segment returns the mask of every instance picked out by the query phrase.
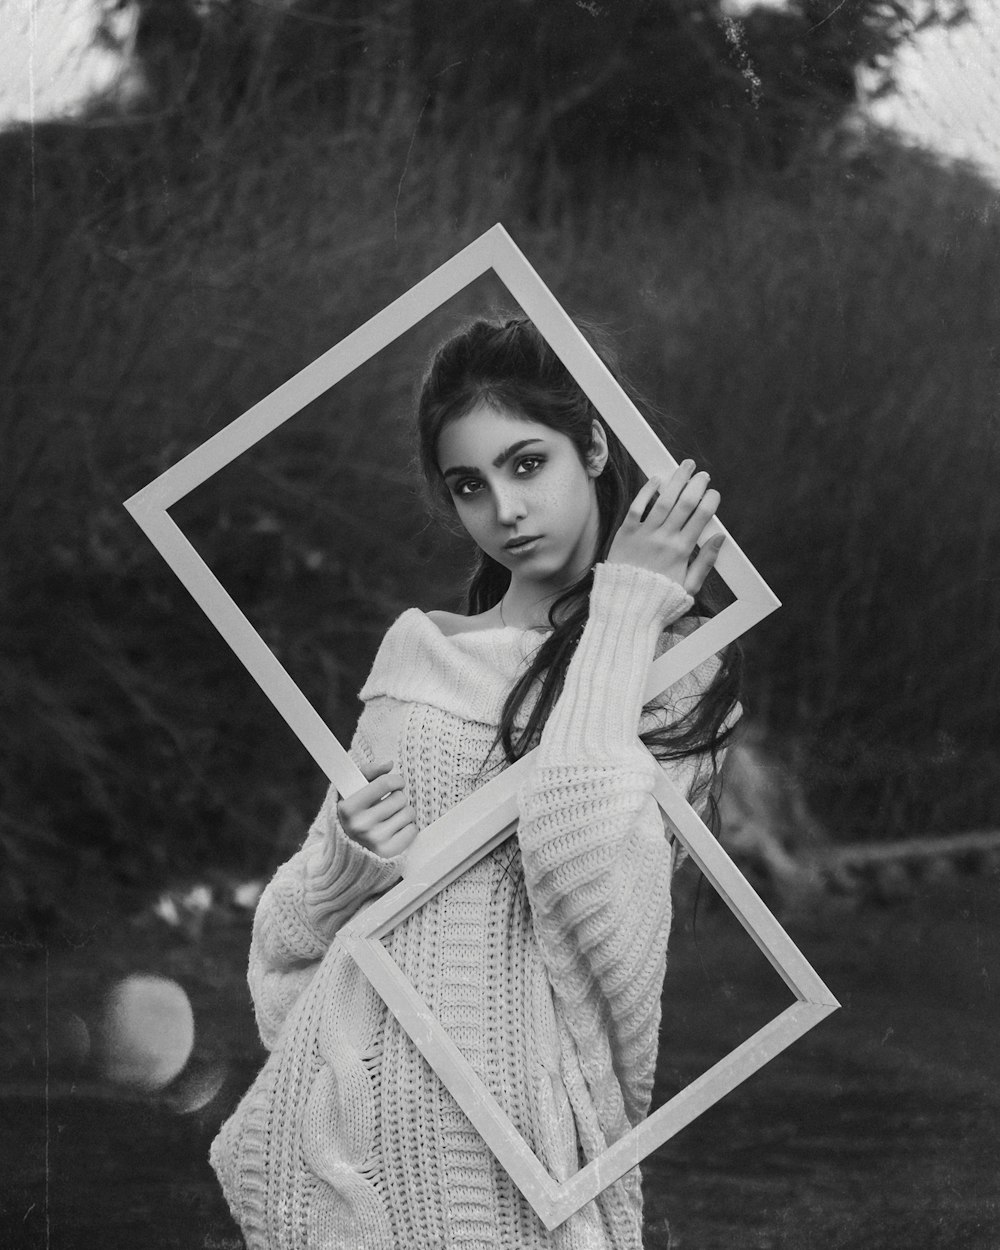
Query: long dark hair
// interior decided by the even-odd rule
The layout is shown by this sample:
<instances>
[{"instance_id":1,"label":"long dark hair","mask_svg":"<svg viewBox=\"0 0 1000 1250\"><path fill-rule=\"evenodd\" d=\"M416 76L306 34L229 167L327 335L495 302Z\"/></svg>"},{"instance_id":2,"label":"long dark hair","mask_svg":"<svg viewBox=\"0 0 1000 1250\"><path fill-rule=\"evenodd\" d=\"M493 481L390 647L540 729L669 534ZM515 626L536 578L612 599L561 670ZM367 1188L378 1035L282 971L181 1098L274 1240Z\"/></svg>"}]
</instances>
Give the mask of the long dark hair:
<instances>
[{"instance_id":1,"label":"long dark hair","mask_svg":"<svg viewBox=\"0 0 1000 1250\"><path fill-rule=\"evenodd\" d=\"M595 482L599 513L599 530L594 562L603 562L629 507L647 478L541 334L525 316L476 320L446 341L434 355L420 387L418 403L419 461L431 510L452 527L456 520L453 500L437 464L437 443L442 430L481 402L517 413L569 436L585 468L592 453L592 420L601 420L609 450L608 461ZM508 763L513 763L535 745L562 689L568 664L588 618L593 567L555 599L548 614L552 629L505 700L498 732L489 754L501 743ZM706 754L711 758L709 804L714 824L714 786L718 751L732 731L726 721L738 700L743 656L734 643L721 653L721 666L694 708L674 723L641 733L641 739L659 761ZM510 585L510 572L478 548L466 589L466 613L481 613L499 602ZM626 385L615 354L604 334L588 323L580 325L616 379ZM542 683L527 723L515 741L515 718L536 681ZM711 617L719 609L710 592L702 588L689 615Z\"/></svg>"}]
</instances>

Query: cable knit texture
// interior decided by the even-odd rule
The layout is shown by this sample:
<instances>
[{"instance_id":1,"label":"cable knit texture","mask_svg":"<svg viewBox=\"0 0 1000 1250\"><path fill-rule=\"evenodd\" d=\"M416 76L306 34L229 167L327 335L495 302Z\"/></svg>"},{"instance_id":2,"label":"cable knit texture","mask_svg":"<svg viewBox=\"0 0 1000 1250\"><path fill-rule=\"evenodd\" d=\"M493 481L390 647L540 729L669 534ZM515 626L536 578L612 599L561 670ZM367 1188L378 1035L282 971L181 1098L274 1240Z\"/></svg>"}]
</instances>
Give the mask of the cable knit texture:
<instances>
[{"instance_id":1,"label":"cable knit texture","mask_svg":"<svg viewBox=\"0 0 1000 1250\"><path fill-rule=\"evenodd\" d=\"M385 946L553 1177L566 1179L647 1115L652 1091L669 925L673 855L652 790L657 766L637 733L682 716L711 679L718 661L710 661L643 709L643 689L652 660L692 626L689 595L664 576L623 564L597 564L588 620L536 753L537 766L520 788L518 834L451 883L386 937ZM258 903L247 973L260 1034L270 1053L265 1066L212 1145L210 1158L250 1250L629 1250L642 1246L642 1199L637 1167L555 1230L547 1230L335 937L347 919L400 878L402 860L381 859L345 836L331 789L301 850L279 869ZM499 748L486 761L505 698L542 639L537 632L502 626L445 636L424 612L409 608L387 631L360 697L364 704L350 752L359 766L393 758L422 829L505 766ZM667 765L672 779L695 801L702 793L707 761L688 759ZM517 721L524 727L537 691L532 692Z\"/></svg>"}]
</instances>

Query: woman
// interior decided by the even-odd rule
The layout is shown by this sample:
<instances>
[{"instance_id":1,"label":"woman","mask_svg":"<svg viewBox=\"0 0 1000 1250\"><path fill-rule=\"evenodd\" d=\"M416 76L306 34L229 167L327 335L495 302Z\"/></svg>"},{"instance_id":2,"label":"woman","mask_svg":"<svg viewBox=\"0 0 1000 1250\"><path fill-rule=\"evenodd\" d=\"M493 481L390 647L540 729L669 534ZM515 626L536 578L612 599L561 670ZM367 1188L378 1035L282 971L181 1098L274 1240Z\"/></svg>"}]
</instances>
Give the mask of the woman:
<instances>
[{"instance_id":1,"label":"woman","mask_svg":"<svg viewBox=\"0 0 1000 1250\"><path fill-rule=\"evenodd\" d=\"M720 499L688 460L666 482L648 482L529 320L477 321L440 348L423 383L419 405L420 461L435 501L463 526L479 550L464 615L407 609L388 630L360 696L364 704L350 752L370 783L343 801L332 787L302 849L280 868L259 902L250 953L249 980L268 1063L212 1146L212 1163L250 1249L426 1250L430 1247L617 1250L642 1244L642 1202L637 1168L558 1228L548 1232L334 936L365 902L398 881L404 854L418 831L536 744L536 766L519 791L518 835L452 883L384 939L388 950L552 1175L565 1179L646 1116L652 1093L675 852L651 793L658 765L699 804L706 800L720 749L737 717L735 659L713 660L643 710L641 697L651 661L696 622L691 613L721 542L698 542Z\"/></svg>"}]
</instances>

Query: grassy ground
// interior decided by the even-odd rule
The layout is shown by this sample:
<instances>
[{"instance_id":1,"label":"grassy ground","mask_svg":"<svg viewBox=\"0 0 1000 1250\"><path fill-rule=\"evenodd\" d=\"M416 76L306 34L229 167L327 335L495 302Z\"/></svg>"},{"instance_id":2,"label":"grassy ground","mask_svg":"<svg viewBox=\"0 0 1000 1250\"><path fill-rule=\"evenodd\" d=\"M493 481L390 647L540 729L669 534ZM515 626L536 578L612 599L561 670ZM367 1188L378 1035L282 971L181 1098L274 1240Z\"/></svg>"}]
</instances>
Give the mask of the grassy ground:
<instances>
[{"instance_id":1,"label":"grassy ground","mask_svg":"<svg viewBox=\"0 0 1000 1250\"><path fill-rule=\"evenodd\" d=\"M790 934L842 1002L842 1008L661 1149L646 1163L647 1250L843 1250L860 1245L877 1250L993 1250L1000 1240L1000 1195L996 1187L994 1147L1000 1124L1000 1073L995 1042L1000 1006L993 970L1000 959L999 878L995 871L925 884L890 908L843 901L784 918ZM243 978L248 934L247 917L220 910L211 913L198 941L148 918L112 924L76 949L56 948L24 957L20 975L8 974L1 989L9 1024L19 1015L18 1038L30 1038L6 1069L0 1093L0 1155L5 1161L0 1220L10 1250L59 1249L237 1250L241 1244L207 1163L208 1142L262 1061ZM664 1005L664 1029L657 1100L704 1068L785 1005L784 988L733 920L703 894L693 930L690 880L680 896ZM194 1008L197 1042L188 1067L156 1096L128 1095L99 1077L92 1065L71 1056L62 1022L70 1012L92 1023L103 992L127 974L156 972L182 985Z\"/></svg>"}]
</instances>

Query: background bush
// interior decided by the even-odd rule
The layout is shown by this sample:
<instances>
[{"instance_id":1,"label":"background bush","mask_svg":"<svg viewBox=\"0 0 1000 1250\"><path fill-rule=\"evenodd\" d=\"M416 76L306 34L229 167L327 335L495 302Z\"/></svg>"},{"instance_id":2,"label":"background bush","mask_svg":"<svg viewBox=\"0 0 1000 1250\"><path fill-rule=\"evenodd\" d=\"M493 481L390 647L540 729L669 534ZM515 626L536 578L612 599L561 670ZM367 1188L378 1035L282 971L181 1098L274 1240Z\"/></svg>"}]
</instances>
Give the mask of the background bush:
<instances>
[{"instance_id":1,"label":"background bush","mask_svg":"<svg viewBox=\"0 0 1000 1250\"><path fill-rule=\"evenodd\" d=\"M891 838L994 824L1000 796L993 758L1000 705L995 649L1000 615L1000 520L995 505L999 226L993 193L969 173L944 168L879 136L835 138L818 123L776 160L734 143L711 169L672 164L668 145L624 165L556 147L518 150L503 108L482 110L471 146L403 73L371 72L380 107L361 108L354 61L341 114L279 79L216 94L124 118L98 108L89 122L0 135L3 325L4 613L0 636L1 911L14 929L68 925L185 872L263 872L299 842L325 785L316 768L121 507L126 498L500 219L565 306L616 329L633 376L664 412L663 433L676 455L695 454L723 490L725 522L785 604L747 637L750 713L794 761L817 813L837 837ZM450 538L443 567L410 471L409 397L434 331L429 326L383 366L363 370L177 509L179 520L336 732L348 740L359 708L355 697L385 626L407 606L454 606L466 549Z\"/></svg>"}]
</instances>

